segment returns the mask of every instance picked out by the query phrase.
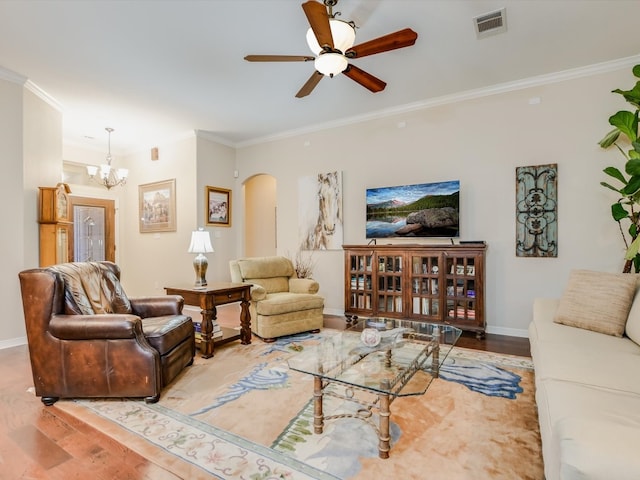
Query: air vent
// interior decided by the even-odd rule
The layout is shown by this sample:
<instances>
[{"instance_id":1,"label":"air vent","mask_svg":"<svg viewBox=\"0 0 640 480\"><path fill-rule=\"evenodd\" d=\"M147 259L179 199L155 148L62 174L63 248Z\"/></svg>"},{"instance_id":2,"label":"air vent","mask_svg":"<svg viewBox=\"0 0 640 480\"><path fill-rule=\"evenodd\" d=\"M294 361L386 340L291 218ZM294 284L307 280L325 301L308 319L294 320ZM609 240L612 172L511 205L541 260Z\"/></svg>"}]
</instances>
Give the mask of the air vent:
<instances>
[{"instance_id":1,"label":"air vent","mask_svg":"<svg viewBox=\"0 0 640 480\"><path fill-rule=\"evenodd\" d=\"M500 33L506 32L507 28L506 25L506 9L502 7L502 9L473 18L477 37L482 38Z\"/></svg>"}]
</instances>

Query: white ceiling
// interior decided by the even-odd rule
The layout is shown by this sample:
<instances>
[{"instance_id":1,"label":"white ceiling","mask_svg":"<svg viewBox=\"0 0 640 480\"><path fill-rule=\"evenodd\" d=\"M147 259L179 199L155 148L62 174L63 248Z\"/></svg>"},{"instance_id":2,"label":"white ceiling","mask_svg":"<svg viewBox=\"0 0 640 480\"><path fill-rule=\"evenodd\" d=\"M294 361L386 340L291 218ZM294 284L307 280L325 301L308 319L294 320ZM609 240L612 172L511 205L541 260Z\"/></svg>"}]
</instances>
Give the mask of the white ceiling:
<instances>
[{"instance_id":1,"label":"white ceiling","mask_svg":"<svg viewBox=\"0 0 640 480\"><path fill-rule=\"evenodd\" d=\"M339 18L356 22L356 44L408 27L419 33L415 46L354 60L354 64L388 83L385 91L373 94L345 76L323 79L310 96L298 100L294 95L314 72L312 63L250 63L243 60L246 54L277 54L310 55L304 39L308 24L299 0L242 0L176 1L144 0L120 1L0 0L0 66L23 76L58 102L63 112L65 142L103 149L106 143L105 126L113 127L112 148L115 153L151 147L194 130L206 131L230 145L240 145L284 133L400 109L444 96L640 54L639 0L340 0L334 11L343 12ZM506 6L507 32L477 40L472 18Z\"/></svg>"}]
</instances>

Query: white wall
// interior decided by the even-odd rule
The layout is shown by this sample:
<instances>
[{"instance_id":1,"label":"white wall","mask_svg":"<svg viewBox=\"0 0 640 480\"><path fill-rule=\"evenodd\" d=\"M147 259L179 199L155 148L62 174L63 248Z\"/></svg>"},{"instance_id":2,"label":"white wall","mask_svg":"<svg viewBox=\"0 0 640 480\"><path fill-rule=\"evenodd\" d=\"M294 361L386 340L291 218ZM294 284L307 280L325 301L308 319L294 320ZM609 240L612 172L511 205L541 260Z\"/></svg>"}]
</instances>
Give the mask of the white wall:
<instances>
[{"instance_id":1,"label":"white wall","mask_svg":"<svg viewBox=\"0 0 640 480\"><path fill-rule=\"evenodd\" d=\"M0 271L0 298L4 311L0 319L0 348L26 342L18 273L24 269L39 267L39 232L37 217L38 186L55 186L60 180L62 141L61 137L62 117L59 111L30 90L25 87L25 80L4 71L3 75L9 75L9 80L0 79L0 155L3 167L3 174L0 178L0 185L5 206L3 210L3 234L0 241L3 267Z\"/></svg>"},{"instance_id":2,"label":"white wall","mask_svg":"<svg viewBox=\"0 0 640 480\"><path fill-rule=\"evenodd\" d=\"M242 221L242 215L239 209L237 200L240 195L240 188L236 188L234 174L236 168L235 149L221 144L207 138L205 134L197 133L197 221L192 225L191 230L201 227L209 231L214 252L206 255L208 260L207 281L210 283L214 281L230 281L229 261L235 257L236 245L236 231L238 222ZM231 190L230 226L206 226L207 215L205 191L207 186L222 188ZM195 280L195 273L192 265L194 255L189 253L188 261L191 273L189 280L192 284Z\"/></svg>"},{"instance_id":3,"label":"white wall","mask_svg":"<svg viewBox=\"0 0 640 480\"><path fill-rule=\"evenodd\" d=\"M60 111L25 87L23 99L23 167L25 192L28 192L24 205L25 209L24 214L28 223L30 232L39 232L37 221L39 186L54 186L61 181L62 149L62 115ZM29 252L29 262L34 266L39 266L39 234L26 236L24 240L25 252Z\"/></svg>"},{"instance_id":4,"label":"white wall","mask_svg":"<svg viewBox=\"0 0 640 480\"><path fill-rule=\"evenodd\" d=\"M122 270L122 282L128 296L165 295L164 286L193 282L193 270L191 254L187 252L190 240L190 235L197 222L196 139L193 133L182 139L158 145L159 151L159 160L151 161L150 151L143 151L127 156L126 165L129 170L128 185L120 190L120 210L121 242L117 247L120 259L119 264ZM162 232L140 233L139 226L139 185L163 181L172 179L176 180L176 220L177 230L173 232Z\"/></svg>"},{"instance_id":5,"label":"white wall","mask_svg":"<svg viewBox=\"0 0 640 480\"><path fill-rule=\"evenodd\" d=\"M461 238L487 241L487 319L489 332L524 335L531 316L532 299L538 296L560 296L570 269L587 268L608 271L622 271L623 246L617 226L610 217L610 203L616 199L598 183L605 178L602 169L611 163L622 165L618 152L601 150L597 143L610 128L607 122L609 116L626 104L610 91L616 87L631 88L635 82L629 65L619 70L460 101L349 125L238 148L237 156L242 181L257 173L266 172L275 177L278 185L278 252L296 251L297 241L297 179L302 176L335 170L343 171L345 244L365 244L365 190L369 187L461 179ZM515 258L515 167L558 163L558 210L559 258ZM344 263L342 251L319 251L315 277L319 280L327 311L344 311L343 287Z\"/></svg>"},{"instance_id":6,"label":"white wall","mask_svg":"<svg viewBox=\"0 0 640 480\"><path fill-rule=\"evenodd\" d=\"M269 175L255 175L247 180L243 185L244 199L244 233L243 239L244 251L239 256L255 257L264 256L271 256L276 254L276 197L277 187L275 179Z\"/></svg>"},{"instance_id":7,"label":"white wall","mask_svg":"<svg viewBox=\"0 0 640 480\"><path fill-rule=\"evenodd\" d=\"M33 211L27 214L27 210L33 207L33 190L25 190L25 181L23 173L23 136L22 87L18 84L0 79L0 152L4 173L0 177L0 188L3 200L10 208L4 208L4 220L3 233L0 237L0 249L3 267L0 271L0 302L3 306L4 313L0 318L0 346L13 346L16 338L25 336L25 332L18 280L18 274L25 266L34 266L32 255L24 245L26 238L37 236L36 217Z\"/></svg>"}]
</instances>

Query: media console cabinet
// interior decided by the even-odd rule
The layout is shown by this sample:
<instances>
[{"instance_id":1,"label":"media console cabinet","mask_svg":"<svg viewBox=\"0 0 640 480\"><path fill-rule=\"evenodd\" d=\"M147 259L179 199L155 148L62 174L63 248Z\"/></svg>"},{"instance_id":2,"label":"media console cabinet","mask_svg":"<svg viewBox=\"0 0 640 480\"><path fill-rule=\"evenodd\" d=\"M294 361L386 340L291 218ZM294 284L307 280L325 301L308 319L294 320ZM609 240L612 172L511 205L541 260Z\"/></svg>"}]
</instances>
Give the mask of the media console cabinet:
<instances>
[{"instance_id":1,"label":"media console cabinet","mask_svg":"<svg viewBox=\"0 0 640 480\"><path fill-rule=\"evenodd\" d=\"M473 331L479 339L485 335L486 322L485 315L485 261L486 245L482 243L457 245L430 245L408 244L382 245L344 245L345 261L345 316L371 317L382 316L451 325L466 331Z\"/></svg>"}]
</instances>

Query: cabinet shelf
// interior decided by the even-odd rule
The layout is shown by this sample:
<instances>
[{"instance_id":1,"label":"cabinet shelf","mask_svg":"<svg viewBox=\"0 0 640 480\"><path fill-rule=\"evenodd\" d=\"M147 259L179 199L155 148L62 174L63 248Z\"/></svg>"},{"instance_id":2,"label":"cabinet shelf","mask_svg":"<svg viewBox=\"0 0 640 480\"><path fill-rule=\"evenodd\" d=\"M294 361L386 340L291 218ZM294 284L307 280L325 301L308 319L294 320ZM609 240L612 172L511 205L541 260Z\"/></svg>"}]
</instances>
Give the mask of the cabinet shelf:
<instances>
[{"instance_id":1,"label":"cabinet shelf","mask_svg":"<svg viewBox=\"0 0 640 480\"><path fill-rule=\"evenodd\" d=\"M480 337L484 336L486 325L484 311L485 258L486 244L464 245L414 245L377 246L365 245L345 245L345 315L384 316L453 325L464 330L473 331ZM370 271L366 267L377 266Z\"/></svg>"}]
</instances>

